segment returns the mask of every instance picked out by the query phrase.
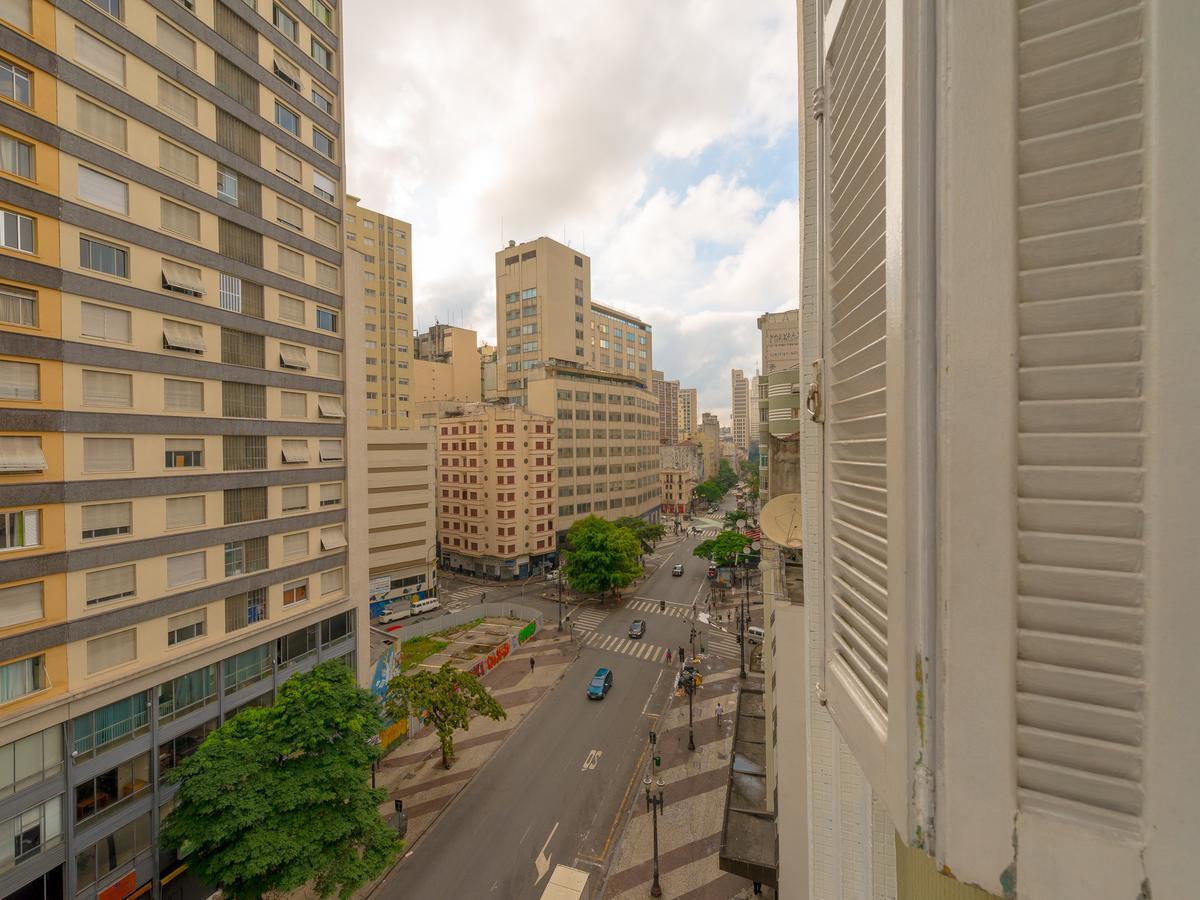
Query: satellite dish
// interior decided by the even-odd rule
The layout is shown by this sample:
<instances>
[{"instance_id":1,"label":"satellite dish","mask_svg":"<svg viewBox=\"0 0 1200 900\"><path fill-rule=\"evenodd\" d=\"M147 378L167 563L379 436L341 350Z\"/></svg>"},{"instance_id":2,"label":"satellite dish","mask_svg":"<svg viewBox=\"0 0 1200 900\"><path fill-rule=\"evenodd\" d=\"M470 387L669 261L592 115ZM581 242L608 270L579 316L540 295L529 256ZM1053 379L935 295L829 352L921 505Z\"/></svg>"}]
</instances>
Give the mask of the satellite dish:
<instances>
[{"instance_id":1,"label":"satellite dish","mask_svg":"<svg viewBox=\"0 0 1200 900\"><path fill-rule=\"evenodd\" d=\"M762 508L759 517L761 531L776 544L793 549L803 549L803 539L801 499L800 493L790 493L773 498Z\"/></svg>"}]
</instances>

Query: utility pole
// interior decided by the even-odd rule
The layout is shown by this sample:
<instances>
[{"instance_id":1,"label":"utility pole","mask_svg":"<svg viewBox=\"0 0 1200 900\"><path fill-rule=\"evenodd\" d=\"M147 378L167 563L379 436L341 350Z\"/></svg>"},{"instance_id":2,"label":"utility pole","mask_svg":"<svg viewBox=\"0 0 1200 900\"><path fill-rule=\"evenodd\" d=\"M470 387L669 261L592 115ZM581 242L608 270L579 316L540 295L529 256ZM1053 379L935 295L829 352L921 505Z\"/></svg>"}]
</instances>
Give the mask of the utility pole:
<instances>
[{"instance_id":1,"label":"utility pole","mask_svg":"<svg viewBox=\"0 0 1200 900\"><path fill-rule=\"evenodd\" d=\"M558 571L557 587L558 595L558 616L559 614L558 630L561 634L563 626L563 599L562 595L563 587L562 581L563 579L561 565Z\"/></svg>"},{"instance_id":2,"label":"utility pole","mask_svg":"<svg viewBox=\"0 0 1200 900\"><path fill-rule=\"evenodd\" d=\"M683 683L684 688L688 698L689 714L689 737L688 748L690 752L695 750L693 723L693 699L695 688L695 671L685 669L685 677Z\"/></svg>"},{"instance_id":3,"label":"utility pole","mask_svg":"<svg viewBox=\"0 0 1200 900\"><path fill-rule=\"evenodd\" d=\"M650 891L650 897L662 897L662 891L659 880L658 838L657 827L657 818L664 805L663 793L661 789L654 795L652 794L649 785L646 789L647 809L652 812L653 830L653 879Z\"/></svg>"}]
</instances>

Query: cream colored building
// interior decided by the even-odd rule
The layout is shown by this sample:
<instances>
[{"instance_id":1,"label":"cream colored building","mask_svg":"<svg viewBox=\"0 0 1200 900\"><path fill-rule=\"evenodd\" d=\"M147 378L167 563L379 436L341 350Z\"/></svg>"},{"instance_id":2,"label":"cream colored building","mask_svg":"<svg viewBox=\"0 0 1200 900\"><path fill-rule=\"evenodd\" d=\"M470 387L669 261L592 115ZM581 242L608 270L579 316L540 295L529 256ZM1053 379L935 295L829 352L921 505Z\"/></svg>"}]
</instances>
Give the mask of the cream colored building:
<instances>
[{"instance_id":1,"label":"cream colored building","mask_svg":"<svg viewBox=\"0 0 1200 900\"><path fill-rule=\"evenodd\" d=\"M477 343L477 333L473 330L438 324L415 337L412 390L411 396L416 404L434 401L456 401L464 403L476 403L481 401L481 373L482 359Z\"/></svg>"},{"instance_id":2,"label":"cream colored building","mask_svg":"<svg viewBox=\"0 0 1200 900\"><path fill-rule=\"evenodd\" d=\"M480 376L481 380L481 399L486 400L494 400L498 397L497 364L498 356L496 347L485 343L479 346L481 370Z\"/></svg>"},{"instance_id":3,"label":"cream colored building","mask_svg":"<svg viewBox=\"0 0 1200 900\"><path fill-rule=\"evenodd\" d=\"M438 540L443 568L504 580L517 579L553 566L556 556L555 480L556 442L553 419L507 403L477 403L463 406L461 412L449 413L438 422Z\"/></svg>"},{"instance_id":4,"label":"cream colored building","mask_svg":"<svg viewBox=\"0 0 1200 900\"><path fill-rule=\"evenodd\" d=\"M94 898L120 881L113 896L158 895L164 874L182 888L191 876L157 844L159 824L175 793L162 777L214 727L247 704L269 703L283 680L323 659L344 658L357 670L365 666L367 624L356 585L367 570L350 438L364 413L360 310L343 300L362 280L344 267L340 7L281 5L272 21L246 3L60 3L8 0L0 4L0 619L0 839L0 895Z\"/></svg>"},{"instance_id":5,"label":"cream colored building","mask_svg":"<svg viewBox=\"0 0 1200 900\"><path fill-rule=\"evenodd\" d=\"M414 415L415 382L412 328L412 245L410 224L362 206L359 198L348 195L345 212L345 245L363 253L365 283L360 297L348 298L363 305L365 320L362 337L366 361L368 427L375 429L407 428Z\"/></svg>"},{"instance_id":6,"label":"cream colored building","mask_svg":"<svg viewBox=\"0 0 1200 900\"><path fill-rule=\"evenodd\" d=\"M760 331L762 370L762 375L768 375L778 370L792 368L799 365L800 313L799 309L792 309L777 313L767 313L759 316L756 321L757 326Z\"/></svg>"},{"instance_id":7,"label":"cream colored building","mask_svg":"<svg viewBox=\"0 0 1200 900\"><path fill-rule=\"evenodd\" d=\"M678 394L678 401L677 416L679 439L683 440L695 433L699 425L698 398L698 391L694 388L680 388Z\"/></svg>"},{"instance_id":8,"label":"cream colored building","mask_svg":"<svg viewBox=\"0 0 1200 900\"><path fill-rule=\"evenodd\" d=\"M678 380L666 380L663 371L653 370L652 375L652 389L658 403L660 443L664 445L675 444L679 439L679 402L680 384Z\"/></svg>"},{"instance_id":9,"label":"cream colored building","mask_svg":"<svg viewBox=\"0 0 1200 900\"><path fill-rule=\"evenodd\" d=\"M369 522L370 578L370 601L396 600L436 587L435 512L435 460L436 434L430 430L409 428L401 430L370 430L366 435Z\"/></svg>"},{"instance_id":10,"label":"cream colored building","mask_svg":"<svg viewBox=\"0 0 1200 900\"><path fill-rule=\"evenodd\" d=\"M690 511L693 497L693 491L698 482L698 476L702 467L701 450L698 446L682 444L660 446L660 461L661 511L664 521L670 522Z\"/></svg>"},{"instance_id":11,"label":"cream colored building","mask_svg":"<svg viewBox=\"0 0 1200 900\"><path fill-rule=\"evenodd\" d=\"M719 462L722 452L719 419L712 413L703 413L700 428L688 439L701 446L702 462L703 466L701 474L701 481L709 480L715 477L719 471Z\"/></svg>"},{"instance_id":12,"label":"cream colored building","mask_svg":"<svg viewBox=\"0 0 1200 900\"><path fill-rule=\"evenodd\" d=\"M734 446L740 451L745 452L749 450L751 420L750 415L750 383L741 369L732 369L731 374L731 435Z\"/></svg>"}]
</instances>

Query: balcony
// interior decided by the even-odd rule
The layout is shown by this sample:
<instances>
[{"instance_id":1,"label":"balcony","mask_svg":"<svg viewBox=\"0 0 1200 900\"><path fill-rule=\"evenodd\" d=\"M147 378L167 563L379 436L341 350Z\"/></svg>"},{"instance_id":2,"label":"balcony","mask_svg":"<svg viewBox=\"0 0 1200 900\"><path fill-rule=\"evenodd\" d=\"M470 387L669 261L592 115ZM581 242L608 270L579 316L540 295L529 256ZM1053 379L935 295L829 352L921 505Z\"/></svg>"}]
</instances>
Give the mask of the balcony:
<instances>
[{"instance_id":1,"label":"balcony","mask_svg":"<svg viewBox=\"0 0 1200 900\"><path fill-rule=\"evenodd\" d=\"M740 691L735 721L733 751L731 755L719 857L719 869L776 889L778 873L778 849L775 815L767 805L765 700L761 682L746 682Z\"/></svg>"}]
</instances>

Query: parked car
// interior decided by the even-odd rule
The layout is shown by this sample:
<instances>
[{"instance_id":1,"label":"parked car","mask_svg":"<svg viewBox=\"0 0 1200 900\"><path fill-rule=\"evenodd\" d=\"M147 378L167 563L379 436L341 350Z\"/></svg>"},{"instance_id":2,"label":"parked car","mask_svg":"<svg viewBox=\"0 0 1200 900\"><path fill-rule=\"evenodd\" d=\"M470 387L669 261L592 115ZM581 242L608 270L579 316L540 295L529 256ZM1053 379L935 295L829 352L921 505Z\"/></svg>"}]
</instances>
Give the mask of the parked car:
<instances>
[{"instance_id":1,"label":"parked car","mask_svg":"<svg viewBox=\"0 0 1200 900\"><path fill-rule=\"evenodd\" d=\"M639 619L635 619L630 625L628 631L628 635L630 639L639 639L644 636L646 629L646 621Z\"/></svg>"},{"instance_id":2,"label":"parked car","mask_svg":"<svg viewBox=\"0 0 1200 900\"><path fill-rule=\"evenodd\" d=\"M413 615L413 611L411 602L407 600L403 601L385 609L379 620L381 624L386 624L404 619Z\"/></svg>"},{"instance_id":3,"label":"parked car","mask_svg":"<svg viewBox=\"0 0 1200 900\"><path fill-rule=\"evenodd\" d=\"M588 685L587 692L587 697L590 699L602 700L611 688L613 683L613 675L610 669L602 667L598 669Z\"/></svg>"},{"instance_id":4,"label":"parked car","mask_svg":"<svg viewBox=\"0 0 1200 900\"><path fill-rule=\"evenodd\" d=\"M551 582L557 581L560 573L556 570L549 570L544 573L545 580Z\"/></svg>"},{"instance_id":5,"label":"parked car","mask_svg":"<svg viewBox=\"0 0 1200 900\"><path fill-rule=\"evenodd\" d=\"M763 628L759 626L749 626L746 631L747 641L752 644L759 644L764 640L765 632Z\"/></svg>"},{"instance_id":6,"label":"parked car","mask_svg":"<svg viewBox=\"0 0 1200 900\"><path fill-rule=\"evenodd\" d=\"M684 566L681 564L674 564L672 571L672 576L682 576L684 573Z\"/></svg>"}]
</instances>

